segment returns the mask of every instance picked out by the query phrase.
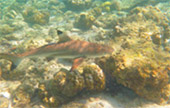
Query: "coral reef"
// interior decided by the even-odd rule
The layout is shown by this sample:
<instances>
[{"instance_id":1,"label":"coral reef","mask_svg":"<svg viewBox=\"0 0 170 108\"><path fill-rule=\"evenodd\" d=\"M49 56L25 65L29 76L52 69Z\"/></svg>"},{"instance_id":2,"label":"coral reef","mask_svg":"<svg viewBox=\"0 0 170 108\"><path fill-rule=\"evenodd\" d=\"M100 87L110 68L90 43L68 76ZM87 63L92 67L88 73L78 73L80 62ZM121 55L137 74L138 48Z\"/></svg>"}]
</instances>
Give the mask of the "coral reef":
<instances>
[{"instance_id":1,"label":"coral reef","mask_svg":"<svg viewBox=\"0 0 170 108\"><path fill-rule=\"evenodd\" d=\"M79 11L90 8L90 7L92 3L92 1L90 0L63 0L63 1L65 4L67 9L74 10L75 11Z\"/></svg>"},{"instance_id":2,"label":"coral reef","mask_svg":"<svg viewBox=\"0 0 170 108\"><path fill-rule=\"evenodd\" d=\"M12 10L10 11L9 11L4 15L4 19L7 20L16 18L17 15L19 15L15 12L17 11Z\"/></svg>"},{"instance_id":3,"label":"coral reef","mask_svg":"<svg viewBox=\"0 0 170 108\"><path fill-rule=\"evenodd\" d=\"M20 5L19 3L15 2L10 2L13 4L11 4L5 8L3 10L3 19L5 20L14 19L18 16L19 16L23 9L24 9L24 5Z\"/></svg>"},{"instance_id":4,"label":"coral reef","mask_svg":"<svg viewBox=\"0 0 170 108\"><path fill-rule=\"evenodd\" d=\"M1 25L0 28L0 34L7 35L5 34L9 34L15 31L15 28L10 26L11 25L5 24L3 25Z\"/></svg>"},{"instance_id":5,"label":"coral reef","mask_svg":"<svg viewBox=\"0 0 170 108\"><path fill-rule=\"evenodd\" d=\"M149 100L159 103L170 103L170 64L169 60L170 44L170 29L169 25L170 13L170 4L168 0L139 0L141 1L133 0L0 0L0 53L8 53L12 54L19 53L39 47L49 43L57 42L59 39L57 31L62 28L62 31L69 31L70 36L74 39L83 39L92 42L106 43L115 48L114 54L100 58L96 58L96 64L91 64L87 61L72 72L68 71L70 67L66 65L64 60L61 64L59 60L52 57L42 58L36 58L24 59L20 65L15 70L10 71L11 62L3 59L0 60L0 97L0 107L9 107L10 101L12 101L12 107L26 107L30 108L33 107L37 108L44 107L44 108L57 107L71 101L76 98L85 101L71 104L71 107L106 107L101 97L88 98L88 100L83 100L87 96L91 97L94 94L104 90L110 95L115 95L119 94L121 90L127 91L129 90L133 95L127 93L128 97L136 101L125 101L128 103L137 102L141 104L136 97L144 98L148 101ZM5 98L4 94L11 95L11 99ZM9 86L8 82L15 86L14 89ZM115 85L119 85L123 88L116 88ZM70 107L66 105L62 108ZM122 99L121 95L118 100Z\"/></svg>"},{"instance_id":6,"label":"coral reef","mask_svg":"<svg viewBox=\"0 0 170 108\"><path fill-rule=\"evenodd\" d=\"M168 21L168 20L162 11L160 11L160 9L156 7L151 6L147 6L146 8L139 7L135 8L132 10L131 11L129 15L131 15L131 16L135 14L140 15L142 18L143 16L143 19L149 20L150 19L154 21L158 24L165 26L167 25ZM140 20L138 19L137 18L136 16L136 19L137 20ZM132 20L134 20L133 18Z\"/></svg>"},{"instance_id":7,"label":"coral reef","mask_svg":"<svg viewBox=\"0 0 170 108\"><path fill-rule=\"evenodd\" d=\"M151 41L146 41L145 39L139 38L134 37L136 38L129 37L129 38L125 37L122 42L124 44L120 45L122 46L124 50L121 50L114 55L102 59L98 61L97 62L104 72L106 72L114 78L119 83L131 89L140 96L153 101L160 103L165 103L170 100L169 99L170 94L169 71L169 60L170 56L168 56L168 54L157 48L155 46Z\"/></svg>"},{"instance_id":8,"label":"coral reef","mask_svg":"<svg viewBox=\"0 0 170 108\"><path fill-rule=\"evenodd\" d=\"M34 92L34 89L30 86L26 84L23 84L18 87L18 88L13 91L12 95L13 99L13 103L15 107L23 107L28 105L31 101L31 97Z\"/></svg>"},{"instance_id":9,"label":"coral reef","mask_svg":"<svg viewBox=\"0 0 170 108\"><path fill-rule=\"evenodd\" d=\"M101 6L103 11L108 11L109 13L110 9L110 8L112 4L112 3L108 1L104 2Z\"/></svg>"},{"instance_id":10,"label":"coral reef","mask_svg":"<svg viewBox=\"0 0 170 108\"><path fill-rule=\"evenodd\" d=\"M78 71L76 71L70 72L64 69L62 69L58 72L55 74L53 79L43 83L39 85L39 95L46 106L52 107L56 107L61 104L71 100L73 97L77 96L80 92L85 91L91 92L102 91L105 87L105 79L104 75L102 71L97 65L93 64L91 65L85 65L81 67L79 67Z\"/></svg>"},{"instance_id":11,"label":"coral reef","mask_svg":"<svg viewBox=\"0 0 170 108\"><path fill-rule=\"evenodd\" d=\"M96 18L100 16L102 13L102 9L100 7L96 7L92 9L88 12L91 16L92 15Z\"/></svg>"},{"instance_id":12,"label":"coral reef","mask_svg":"<svg viewBox=\"0 0 170 108\"><path fill-rule=\"evenodd\" d=\"M91 15L90 15L87 13L81 13L76 19L74 23L74 26L83 30L87 30L91 28L95 20L95 17Z\"/></svg>"},{"instance_id":13,"label":"coral reef","mask_svg":"<svg viewBox=\"0 0 170 108\"><path fill-rule=\"evenodd\" d=\"M50 0L48 3L48 9L55 11L52 13L56 12L56 14L55 15L59 13L63 13L62 12L61 10L65 8L65 5L57 0Z\"/></svg>"},{"instance_id":14,"label":"coral reef","mask_svg":"<svg viewBox=\"0 0 170 108\"><path fill-rule=\"evenodd\" d=\"M24 18L24 19L27 23L34 24L40 24L41 25L48 24L49 20L49 16L50 16L49 12L45 11L37 11L39 10L32 8L34 7L29 7L25 9L22 14Z\"/></svg>"},{"instance_id":15,"label":"coral reef","mask_svg":"<svg viewBox=\"0 0 170 108\"><path fill-rule=\"evenodd\" d=\"M149 40L152 40L153 43L161 46L162 45L167 43L165 42L169 39L168 30L169 32L168 27L169 29L168 25L169 21L168 20L164 15L165 14L158 9L158 8L150 6L149 6L145 8L143 8L139 7L135 8L129 13L127 17L118 19L118 20L113 21L113 25L111 25L115 28L114 35L118 36L122 36L126 35L131 36L135 36L145 38Z\"/></svg>"},{"instance_id":16,"label":"coral reef","mask_svg":"<svg viewBox=\"0 0 170 108\"><path fill-rule=\"evenodd\" d=\"M116 0L111 0L113 1L107 1L103 3L102 3L100 7L102 8L102 12L103 11L109 12L115 10L119 10L117 11L121 10L120 3L120 2Z\"/></svg>"}]
</instances>

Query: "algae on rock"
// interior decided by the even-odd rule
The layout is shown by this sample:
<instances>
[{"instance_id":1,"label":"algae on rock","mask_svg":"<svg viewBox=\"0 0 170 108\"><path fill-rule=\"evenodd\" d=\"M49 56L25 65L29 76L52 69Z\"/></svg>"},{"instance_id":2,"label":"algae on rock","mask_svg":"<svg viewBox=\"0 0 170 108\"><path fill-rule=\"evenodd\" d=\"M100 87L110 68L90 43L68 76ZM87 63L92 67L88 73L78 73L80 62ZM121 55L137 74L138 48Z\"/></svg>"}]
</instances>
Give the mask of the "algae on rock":
<instances>
[{"instance_id":1,"label":"algae on rock","mask_svg":"<svg viewBox=\"0 0 170 108\"><path fill-rule=\"evenodd\" d=\"M104 72L106 72L114 78L119 83L131 89L140 96L146 98L146 99L154 101L158 103L164 103L168 101L169 101L170 91L169 75L170 61L169 63L170 56L167 55L167 53L158 48L150 41L148 41L142 38L130 37L129 38L125 37L122 42L122 47L123 49L116 53L116 54L106 58L104 58L98 61L97 62Z\"/></svg>"},{"instance_id":2,"label":"algae on rock","mask_svg":"<svg viewBox=\"0 0 170 108\"><path fill-rule=\"evenodd\" d=\"M84 91L84 93L89 92L97 92L101 91L105 89L105 78L104 74L100 68L96 65L94 64L90 64L92 65L88 65L80 66L77 71L69 72L68 70L62 69L54 75L54 78L39 85L39 95L42 101L46 106L55 107L56 107L62 104L63 103L70 101L72 98L77 96L82 92Z\"/></svg>"}]
</instances>

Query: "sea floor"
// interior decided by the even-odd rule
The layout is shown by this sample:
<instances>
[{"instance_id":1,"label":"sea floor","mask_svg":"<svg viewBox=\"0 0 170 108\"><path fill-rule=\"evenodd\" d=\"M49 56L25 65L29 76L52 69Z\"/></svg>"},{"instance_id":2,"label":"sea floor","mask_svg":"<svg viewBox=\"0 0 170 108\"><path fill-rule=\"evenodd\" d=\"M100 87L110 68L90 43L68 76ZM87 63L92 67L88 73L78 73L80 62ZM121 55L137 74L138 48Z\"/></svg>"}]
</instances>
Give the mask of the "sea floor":
<instances>
[{"instance_id":1,"label":"sea floor","mask_svg":"<svg viewBox=\"0 0 170 108\"><path fill-rule=\"evenodd\" d=\"M136 95L135 93L128 89L125 88L116 93L116 95L112 95L112 93L106 92L97 93L93 94L85 94L77 98L74 98L71 102L63 104L62 106L58 107L59 108L170 108L170 104L166 104L162 105L157 104L151 101L149 101ZM6 82L0 81L0 108L17 108L12 106L11 95L8 90L10 89L14 89L21 83L17 82L13 82L9 81ZM35 102L33 106L32 104L23 105L21 105L26 107L24 108L46 108L38 99L36 104Z\"/></svg>"},{"instance_id":2,"label":"sea floor","mask_svg":"<svg viewBox=\"0 0 170 108\"><path fill-rule=\"evenodd\" d=\"M84 97L84 99L74 99L76 100L72 102L62 106L59 108L170 108L170 104L162 105L157 104L153 102L146 100L138 96L131 91L127 90L125 90L113 96L109 94L111 93L101 93Z\"/></svg>"}]
</instances>

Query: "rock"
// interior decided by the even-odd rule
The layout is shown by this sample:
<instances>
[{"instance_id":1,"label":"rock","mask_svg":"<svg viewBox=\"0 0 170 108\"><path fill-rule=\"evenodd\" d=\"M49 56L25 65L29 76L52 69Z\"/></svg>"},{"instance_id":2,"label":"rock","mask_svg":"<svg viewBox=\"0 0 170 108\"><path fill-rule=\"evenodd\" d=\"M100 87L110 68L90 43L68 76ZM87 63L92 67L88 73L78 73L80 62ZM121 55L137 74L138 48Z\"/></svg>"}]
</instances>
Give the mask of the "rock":
<instances>
[{"instance_id":1,"label":"rock","mask_svg":"<svg viewBox=\"0 0 170 108\"><path fill-rule=\"evenodd\" d=\"M102 91L105 87L105 79L104 75L102 71L97 65L93 64L94 65L85 65L81 67L79 67L78 71L76 71L70 72L64 69L61 70L54 75L54 78L48 81L41 84L40 83L39 90L39 96L45 105L51 107L56 107L66 102L68 102L78 95L79 93L83 91L86 92L97 92Z\"/></svg>"},{"instance_id":2,"label":"rock","mask_svg":"<svg viewBox=\"0 0 170 108\"><path fill-rule=\"evenodd\" d=\"M103 69L103 71L108 73L114 79L119 83L131 89L140 96L145 98L146 99L154 101L158 103L165 103L170 100L169 99L170 94L169 71L170 66L169 64L169 60L170 56L165 52L161 50L156 48L152 43L153 42L148 42L144 39L132 38L128 40L128 44L126 43L126 39L121 43L125 43L125 48L114 55L102 59L98 61L99 66Z\"/></svg>"}]
</instances>

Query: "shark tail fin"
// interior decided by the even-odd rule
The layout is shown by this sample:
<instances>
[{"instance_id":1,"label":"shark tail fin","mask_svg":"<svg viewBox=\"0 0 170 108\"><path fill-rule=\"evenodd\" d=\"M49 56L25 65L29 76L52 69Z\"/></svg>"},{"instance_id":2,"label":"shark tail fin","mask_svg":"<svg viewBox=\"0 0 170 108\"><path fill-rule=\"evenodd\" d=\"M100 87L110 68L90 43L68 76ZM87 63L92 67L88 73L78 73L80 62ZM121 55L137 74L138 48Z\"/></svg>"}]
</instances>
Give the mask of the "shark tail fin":
<instances>
[{"instance_id":1,"label":"shark tail fin","mask_svg":"<svg viewBox=\"0 0 170 108\"><path fill-rule=\"evenodd\" d=\"M18 63L19 65L22 60L22 57L18 57L20 56L10 54L0 53L0 59L6 59L12 62L12 64L10 68L10 70L14 70L18 65Z\"/></svg>"}]
</instances>

